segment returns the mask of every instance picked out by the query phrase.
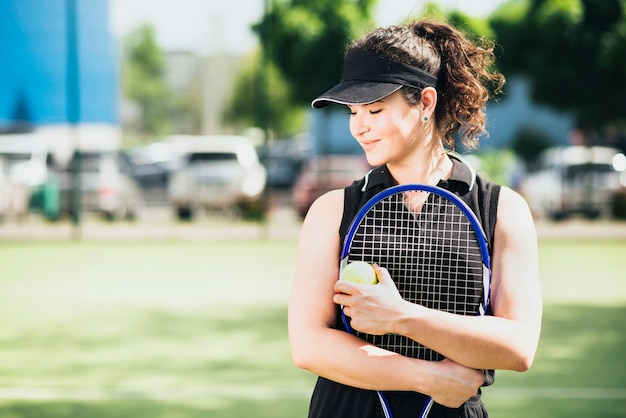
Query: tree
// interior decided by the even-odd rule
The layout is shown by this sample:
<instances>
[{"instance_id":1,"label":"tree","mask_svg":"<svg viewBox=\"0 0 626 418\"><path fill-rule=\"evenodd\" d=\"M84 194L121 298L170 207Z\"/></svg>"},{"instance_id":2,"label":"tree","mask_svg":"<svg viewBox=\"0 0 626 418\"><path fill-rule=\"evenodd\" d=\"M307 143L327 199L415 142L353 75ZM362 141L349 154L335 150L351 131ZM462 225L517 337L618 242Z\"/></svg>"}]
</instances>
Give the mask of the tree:
<instances>
[{"instance_id":1,"label":"tree","mask_svg":"<svg viewBox=\"0 0 626 418\"><path fill-rule=\"evenodd\" d=\"M270 130L278 137L287 136L300 132L304 123L304 106L294 104L290 97L290 92L280 72L273 63L263 63L259 51L248 57L238 76L229 101L224 112L225 121L239 128L256 127L265 127L266 122ZM262 72L261 66L265 64L267 68Z\"/></svg>"},{"instance_id":2,"label":"tree","mask_svg":"<svg viewBox=\"0 0 626 418\"><path fill-rule=\"evenodd\" d=\"M532 85L532 95L535 101L576 115L578 127L589 133L597 134L607 125L625 123L626 91L626 2L622 0L526 0L506 3L489 19L500 46L498 63L505 74L520 74L529 78Z\"/></svg>"},{"instance_id":3,"label":"tree","mask_svg":"<svg viewBox=\"0 0 626 418\"><path fill-rule=\"evenodd\" d=\"M342 73L343 59L346 43L362 30L369 29L373 24L371 9L376 0L272 0L271 6L255 29L260 36L269 59L281 73L288 86L291 96L296 104L308 105L310 101L339 79Z\"/></svg>"},{"instance_id":4,"label":"tree","mask_svg":"<svg viewBox=\"0 0 626 418\"><path fill-rule=\"evenodd\" d=\"M168 131L167 117L168 111L169 93L164 76L165 64L163 54L156 42L153 27L149 25L143 25L126 36L124 40L124 54L122 84L124 96L138 104L141 110L141 123L139 129L141 133L152 135L160 135Z\"/></svg>"}]
</instances>

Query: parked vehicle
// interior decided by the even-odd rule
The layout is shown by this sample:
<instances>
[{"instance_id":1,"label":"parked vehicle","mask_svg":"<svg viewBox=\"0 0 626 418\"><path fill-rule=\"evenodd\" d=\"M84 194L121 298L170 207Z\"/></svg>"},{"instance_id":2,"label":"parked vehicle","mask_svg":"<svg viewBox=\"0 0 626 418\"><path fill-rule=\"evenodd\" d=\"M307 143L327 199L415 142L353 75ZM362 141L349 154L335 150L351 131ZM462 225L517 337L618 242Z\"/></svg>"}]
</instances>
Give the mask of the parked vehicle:
<instances>
[{"instance_id":1,"label":"parked vehicle","mask_svg":"<svg viewBox=\"0 0 626 418\"><path fill-rule=\"evenodd\" d=\"M612 216L613 200L622 186L620 176L625 169L616 162L624 156L617 149L601 146L568 146L550 148L541 155L535 167L529 167L528 173L522 181L521 190L534 214L538 216L545 216L557 221L573 214L581 214L587 218L608 217Z\"/></svg>"},{"instance_id":2,"label":"parked vehicle","mask_svg":"<svg viewBox=\"0 0 626 418\"><path fill-rule=\"evenodd\" d=\"M144 190L161 189L165 190L167 185L172 168L173 161L169 144L159 141L143 146L139 147L129 152L129 156L133 173L134 176Z\"/></svg>"},{"instance_id":3,"label":"parked vehicle","mask_svg":"<svg viewBox=\"0 0 626 418\"><path fill-rule=\"evenodd\" d=\"M364 176L371 168L364 155L328 155L314 157L306 162L295 185L293 190L294 204L297 211L303 218L315 200L328 191L345 187L349 185L354 181Z\"/></svg>"},{"instance_id":4,"label":"parked vehicle","mask_svg":"<svg viewBox=\"0 0 626 418\"><path fill-rule=\"evenodd\" d=\"M189 220L201 210L214 210L247 216L256 211L261 203L267 180L266 170L259 161L258 155L250 139L242 136L176 136L168 139L178 157L176 168L171 175L168 187L169 202L179 220Z\"/></svg>"},{"instance_id":5,"label":"parked vehicle","mask_svg":"<svg viewBox=\"0 0 626 418\"><path fill-rule=\"evenodd\" d=\"M26 208L43 213L45 218L52 220L58 218L60 210L58 179L54 170L54 159L49 149L41 138L27 134L0 135L0 155L4 160L6 176L11 183L23 190L15 192L22 195L26 192L27 200Z\"/></svg>"},{"instance_id":6,"label":"parked vehicle","mask_svg":"<svg viewBox=\"0 0 626 418\"><path fill-rule=\"evenodd\" d=\"M259 156L261 161L267 170L268 186L274 188L288 188L293 187L299 175L305 160L309 147L306 141L299 139L286 139L276 141L263 148Z\"/></svg>"},{"instance_id":7,"label":"parked vehicle","mask_svg":"<svg viewBox=\"0 0 626 418\"><path fill-rule=\"evenodd\" d=\"M74 210L72 194L74 177L72 171L77 165L80 196L80 212L91 212L101 215L109 220L124 218L131 220L136 218L140 213L143 207L143 198L141 190L135 179L132 177L129 162L121 152L80 152L80 154L74 154L68 166L60 172L60 177L63 211L71 214Z\"/></svg>"},{"instance_id":8,"label":"parked vehicle","mask_svg":"<svg viewBox=\"0 0 626 418\"><path fill-rule=\"evenodd\" d=\"M28 214L28 206L29 192L25 185L14 183L11 179L8 172L8 167L4 156L0 156L0 222L9 219L23 220Z\"/></svg>"}]
</instances>

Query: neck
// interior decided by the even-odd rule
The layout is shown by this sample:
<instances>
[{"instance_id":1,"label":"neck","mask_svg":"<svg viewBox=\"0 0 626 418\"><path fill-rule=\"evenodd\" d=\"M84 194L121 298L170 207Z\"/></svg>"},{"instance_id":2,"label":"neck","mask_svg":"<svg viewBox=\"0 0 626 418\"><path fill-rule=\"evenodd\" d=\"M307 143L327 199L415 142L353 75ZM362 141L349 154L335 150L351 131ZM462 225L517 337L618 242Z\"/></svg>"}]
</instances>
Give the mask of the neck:
<instances>
[{"instance_id":1,"label":"neck","mask_svg":"<svg viewBox=\"0 0 626 418\"><path fill-rule=\"evenodd\" d=\"M396 181L400 184L418 183L421 184L436 185L440 180L448 178L452 169L452 162L443 147L440 145L433 149L427 150L423 150L413 153L414 157L406 160L405 162L397 164L388 164L388 169Z\"/></svg>"}]
</instances>

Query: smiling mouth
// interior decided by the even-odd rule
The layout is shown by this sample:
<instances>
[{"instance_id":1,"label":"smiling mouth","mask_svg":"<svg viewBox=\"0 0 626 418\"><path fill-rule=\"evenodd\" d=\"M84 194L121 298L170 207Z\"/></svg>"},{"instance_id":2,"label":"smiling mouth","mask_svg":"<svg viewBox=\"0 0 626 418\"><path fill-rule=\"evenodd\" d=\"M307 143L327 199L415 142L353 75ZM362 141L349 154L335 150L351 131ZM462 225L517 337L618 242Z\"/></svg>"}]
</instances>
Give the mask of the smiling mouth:
<instances>
[{"instance_id":1,"label":"smiling mouth","mask_svg":"<svg viewBox=\"0 0 626 418\"><path fill-rule=\"evenodd\" d=\"M361 141L361 145L364 150L366 151L376 146L380 141L381 140L377 139L375 140Z\"/></svg>"}]
</instances>

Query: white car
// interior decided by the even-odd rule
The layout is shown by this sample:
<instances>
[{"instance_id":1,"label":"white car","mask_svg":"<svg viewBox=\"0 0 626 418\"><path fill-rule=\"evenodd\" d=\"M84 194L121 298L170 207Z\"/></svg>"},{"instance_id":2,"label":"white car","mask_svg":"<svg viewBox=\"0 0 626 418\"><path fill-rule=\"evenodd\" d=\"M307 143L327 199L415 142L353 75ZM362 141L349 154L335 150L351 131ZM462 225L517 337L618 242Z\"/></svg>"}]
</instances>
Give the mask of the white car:
<instances>
[{"instance_id":1,"label":"white car","mask_svg":"<svg viewBox=\"0 0 626 418\"><path fill-rule=\"evenodd\" d=\"M566 146L549 148L541 156L537 166L531 168L521 184L521 191L535 215L557 220L572 214L581 214L588 218L611 217L613 200L618 192L626 185L625 167L623 162L626 158L618 149L601 146Z\"/></svg>"},{"instance_id":2,"label":"white car","mask_svg":"<svg viewBox=\"0 0 626 418\"><path fill-rule=\"evenodd\" d=\"M242 136L210 136L175 136L167 139L175 156L177 163L168 183L168 199L178 219L189 220L201 210L217 210L239 214L244 210L260 203L266 186L267 174L250 139Z\"/></svg>"},{"instance_id":3,"label":"white car","mask_svg":"<svg viewBox=\"0 0 626 418\"><path fill-rule=\"evenodd\" d=\"M77 179L73 178L72 168L77 162L75 154L67 167L59 173L60 179L63 213L72 214L75 209L72 195L74 186L73 181L78 180L80 187L80 211L98 214L109 220L125 219L134 220L141 215L144 205L143 196L140 186L132 176L129 163L121 152L112 151L108 152L92 151L86 152L82 151L80 155L80 161Z\"/></svg>"},{"instance_id":4,"label":"white car","mask_svg":"<svg viewBox=\"0 0 626 418\"><path fill-rule=\"evenodd\" d=\"M59 214L59 192L56 176L52 168L54 159L45 139L34 134L0 135L0 156L3 160L3 175L12 186L12 200L10 212L16 217L21 218L25 217L29 210L38 210L48 219L52 220L57 218Z\"/></svg>"},{"instance_id":5,"label":"white car","mask_svg":"<svg viewBox=\"0 0 626 418\"><path fill-rule=\"evenodd\" d=\"M10 218L18 220L22 220L28 215L29 203L29 192L27 186L13 182L9 175L7 166L4 155L0 155L0 222Z\"/></svg>"}]
</instances>

